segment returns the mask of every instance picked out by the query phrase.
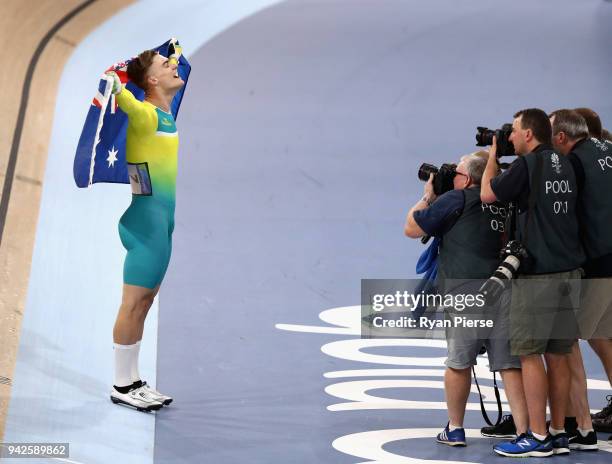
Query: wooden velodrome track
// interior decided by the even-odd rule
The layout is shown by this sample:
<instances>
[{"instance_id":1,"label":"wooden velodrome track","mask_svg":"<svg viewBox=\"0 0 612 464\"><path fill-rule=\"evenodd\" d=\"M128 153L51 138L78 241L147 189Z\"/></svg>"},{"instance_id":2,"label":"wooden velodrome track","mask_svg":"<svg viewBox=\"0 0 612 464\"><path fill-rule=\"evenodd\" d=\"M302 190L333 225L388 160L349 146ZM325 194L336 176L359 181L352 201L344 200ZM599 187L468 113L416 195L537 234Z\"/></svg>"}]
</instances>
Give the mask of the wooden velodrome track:
<instances>
[{"instance_id":1,"label":"wooden velodrome track","mask_svg":"<svg viewBox=\"0 0 612 464\"><path fill-rule=\"evenodd\" d=\"M134 0L3 0L0 18L0 39L3 45L1 55L3 65L0 80L2 99L0 124L0 220L0 443L4 434L5 417L10 397L11 385L30 270L30 265L38 216L41 189L56 101L57 88L65 63L75 47L90 31ZM28 79L28 69L34 63L32 78ZM24 106L24 91L28 98Z\"/></svg>"}]
</instances>

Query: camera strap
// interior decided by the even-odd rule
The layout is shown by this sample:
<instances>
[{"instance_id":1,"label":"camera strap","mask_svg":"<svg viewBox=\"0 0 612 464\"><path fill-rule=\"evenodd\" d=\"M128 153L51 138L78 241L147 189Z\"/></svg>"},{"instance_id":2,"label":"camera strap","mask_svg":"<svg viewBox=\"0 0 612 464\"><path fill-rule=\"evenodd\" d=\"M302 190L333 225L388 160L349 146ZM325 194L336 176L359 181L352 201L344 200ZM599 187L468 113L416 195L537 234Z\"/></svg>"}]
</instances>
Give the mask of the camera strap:
<instances>
[{"instance_id":1,"label":"camera strap","mask_svg":"<svg viewBox=\"0 0 612 464\"><path fill-rule=\"evenodd\" d=\"M489 426L497 426L501 422L502 416L502 407L499 390L497 385L496 378L496 374L494 371L493 375L494 391L497 403L498 414L496 422L492 423L487 413L484 405L483 398L478 382L474 366L472 366L472 370L474 379L479 395L480 404L482 415L484 419Z\"/></svg>"},{"instance_id":2,"label":"camera strap","mask_svg":"<svg viewBox=\"0 0 612 464\"><path fill-rule=\"evenodd\" d=\"M503 244L504 246L515 238L516 218L516 210L517 208L515 202L510 202L508 205L508 214L504 226L505 231L503 237Z\"/></svg>"}]
</instances>

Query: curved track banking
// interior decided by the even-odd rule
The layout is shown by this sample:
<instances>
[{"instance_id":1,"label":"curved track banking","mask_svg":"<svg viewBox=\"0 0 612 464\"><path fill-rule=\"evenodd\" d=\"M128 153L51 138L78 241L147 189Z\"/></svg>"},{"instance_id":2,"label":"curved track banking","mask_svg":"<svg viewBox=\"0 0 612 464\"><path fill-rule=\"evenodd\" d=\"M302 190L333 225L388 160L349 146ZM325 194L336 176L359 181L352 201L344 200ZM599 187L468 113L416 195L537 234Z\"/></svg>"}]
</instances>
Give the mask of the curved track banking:
<instances>
[{"instance_id":1,"label":"curved track banking","mask_svg":"<svg viewBox=\"0 0 612 464\"><path fill-rule=\"evenodd\" d=\"M3 71L0 75L0 86L3 90L3 110L0 119L0 182L3 186L0 195L0 322L0 397L0 439L3 435L5 414L8 404L23 312L39 206L42 183L58 84L64 63L84 36L133 0L107 0L101 2L78 0L47 1L31 0L9 0L3 3L0 19L0 38L4 45L2 49Z\"/></svg>"}]
</instances>

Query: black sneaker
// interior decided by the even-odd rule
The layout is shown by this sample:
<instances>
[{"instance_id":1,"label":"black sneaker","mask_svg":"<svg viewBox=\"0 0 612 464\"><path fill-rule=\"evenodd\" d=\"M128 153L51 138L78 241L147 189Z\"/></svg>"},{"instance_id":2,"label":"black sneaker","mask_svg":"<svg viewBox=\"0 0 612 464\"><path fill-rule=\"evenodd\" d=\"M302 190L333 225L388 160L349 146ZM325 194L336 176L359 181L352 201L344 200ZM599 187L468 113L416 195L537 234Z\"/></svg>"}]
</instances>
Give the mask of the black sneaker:
<instances>
[{"instance_id":1,"label":"black sneaker","mask_svg":"<svg viewBox=\"0 0 612 464\"><path fill-rule=\"evenodd\" d=\"M591 418L594 419L602 419L612 415L612 395L608 395L607 394L606 399L608 401L608 405L603 408L600 412L593 414L591 414Z\"/></svg>"},{"instance_id":2,"label":"black sneaker","mask_svg":"<svg viewBox=\"0 0 612 464\"><path fill-rule=\"evenodd\" d=\"M593 419L592 421L594 430L597 432L612 432L612 413L606 417Z\"/></svg>"},{"instance_id":3,"label":"black sneaker","mask_svg":"<svg viewBox=\"0 0 612 464\"><path fill-rule=\"evenodd\" d=\"M488 426L481 428L481 434L486 437L499 438L516 438L516 427L512 415L504 415L501 421L498 425L494 426Z\"/></svg>"},{"instance_id":4,"label":"black sneaker","mask_svg":"<svg viewBox=\"0 0 612 464\"><path fill-rule=\"evenodd\" d=\"M578 430L576 435L569 438L569 446L570 450L593 451L598 451L598 444L596 433L593 431L589 432L584 438Z\"/></svg>"}]
</instances>

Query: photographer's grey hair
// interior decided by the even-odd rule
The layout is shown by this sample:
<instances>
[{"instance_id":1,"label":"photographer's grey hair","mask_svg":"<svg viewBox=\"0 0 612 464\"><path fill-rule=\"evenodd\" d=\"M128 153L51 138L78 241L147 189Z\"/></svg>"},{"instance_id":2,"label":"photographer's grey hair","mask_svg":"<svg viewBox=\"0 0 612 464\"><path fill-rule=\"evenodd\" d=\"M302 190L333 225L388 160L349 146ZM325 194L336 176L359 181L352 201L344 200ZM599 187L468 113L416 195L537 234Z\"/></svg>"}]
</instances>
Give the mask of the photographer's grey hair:
<instances>
[{"instance_id":1,"label":"photographer's grey hair","mask_svg":"<svg viewBox=\"0 0 612 464\"><path fill-rule=\"evenodd\" d=\"M467 173L472 180L474 184L480 185L483 174L487 164L487 160L479 156L475 153L471 153L473 154L466 155L461 158L461 161L465 161Z\"/></svg>"},{"instance_id":2,"label":"photographer's grey hair","mask_svg":"<svg viewBox=\"0 0 612 464\"><path fill-rule=\"evenodd\" d=\"M581 139L589 136L589 132L587 123L584 117L575 111L571 110L559 110L551 113L551 117L554 117L552 126L553 132L555 135L561 132L565 133L567 137L573 140Z\"/></svg>"}]
</instances>

